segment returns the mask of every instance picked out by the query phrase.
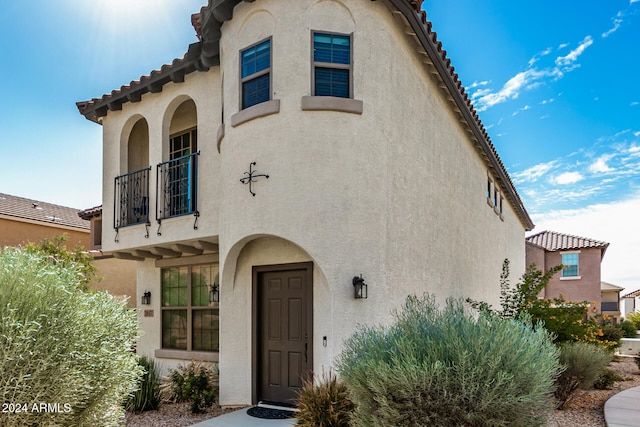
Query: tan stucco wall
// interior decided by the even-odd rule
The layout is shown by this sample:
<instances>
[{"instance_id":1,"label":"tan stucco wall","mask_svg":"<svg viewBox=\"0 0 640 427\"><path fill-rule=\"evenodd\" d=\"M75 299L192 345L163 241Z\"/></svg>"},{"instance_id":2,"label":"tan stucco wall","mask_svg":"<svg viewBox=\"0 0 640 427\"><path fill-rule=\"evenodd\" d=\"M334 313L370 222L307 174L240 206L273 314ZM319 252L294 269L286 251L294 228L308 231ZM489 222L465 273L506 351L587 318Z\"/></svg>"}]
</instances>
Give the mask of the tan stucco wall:
<instances>
[{"instance_id":1,"label":"tan stucco wall","mask_svg":"<svg viewBox=\"0 0 640 427\"><path fill-rule=\"evenodd\" d=\"M94 264L98 270L97 275L102 279L88 285L91 289L108 291L112 295L123 300L128 298L127 306L131 308L135 308L137 303L136 300L136 262L132 261L116 259L108 255L102 255L98 253L94 253Z\"/></svg>"},{"instance_id":2,"label":"tan stucco wall","mask_svg":"<svg viewBox=\"0 0 640 427\"><path fill-rule=\"evenodd\" d=\"M163 161L173 112L185 99L193 99L197 112L199 160L199 227L195 231L193 215L164 220L159 237L153 211L149 238L143 225L121 228L116 243L112 209L104 209L103 250L123 250L204 238L219 241L221 278L220 402L224 405L251 404L251 266L306 261L314 262L314 371L330 367L357 323L387 323L409 293L434 292L441 303L448 297L469 297L496 305L499 300L499 280L503 259L510 258L512 279L524 273L524 227L505 199L503 221L486 202L487 169L440 89L422 65L415 46L383 3L368 1L264 0L240 3L222 29L221 49L222 67L187 75L183 84L166 83L161 93L145 93L139 103L124 103L121 111L110 111L104 121L104 206L113 206L113 177L126 172L127 137L132 125L143 116L149 124L149 162L153 167ZM354 97L364 102L362 115L331 111L302 111L301 98L310 95L311 30L353 34ZM272 36L272 96L280 101L280 112L232 127L230 118L239 111L238 55L241 49ZM138 263L136 302L146 289L152 292L152 305L139 308L154 311L154 317L138 317L145 333L137 349L149 355L160 346L160 270L149 260ZM239 181L254 160L258 171L271 177L253 183L254 198ZM369 286L368 300L353 300L352 276L362 274ZM224 102L225 135L218 154L215 138L221 123L221 98ZM151 174L150 206L155 207L155 173ZM177 364L177 360L164 359L165 367ZM328 337L328 347L322 347L322 336Z\"/></svg>"},{"instance_id":3,"label":"tan stucco wall","mask_svg":"<svg viewBox=\"0 0 640 427\"><path fill-rule=\"evenodd\" d=\"M60 236L66 233L70 237L66 244L72 250L78 243L88 250L90 242L90 229L81 230L81 231L67 227L59 227L29 222L0 218L0 246L17 246L28 242L39 243L44 239Z\"/></svg>"}]
</instances>

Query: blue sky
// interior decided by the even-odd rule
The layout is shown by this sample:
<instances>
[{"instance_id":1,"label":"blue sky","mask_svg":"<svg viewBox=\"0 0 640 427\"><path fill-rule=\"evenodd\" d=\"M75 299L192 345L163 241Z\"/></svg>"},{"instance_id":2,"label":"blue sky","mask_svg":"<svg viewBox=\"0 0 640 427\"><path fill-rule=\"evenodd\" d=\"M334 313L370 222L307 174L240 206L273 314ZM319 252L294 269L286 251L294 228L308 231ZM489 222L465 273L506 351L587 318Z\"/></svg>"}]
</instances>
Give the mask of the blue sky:
<instances>
[{"instance_id":1,"label":"blue sky","mask_svg":"<svg viewBox=\"0 0 640 427\"><path fill-rule=\"evenodd\" d=\"M535 232L549 229L611 242L603 263L603 279L633 290L640 288L640 269L634 268L640 257L640 119L640 0L618 0L573 2L541 0L425 0L423 7L460 77L536 225ZM0 192L83 209L101 204L101 127L82 118L74 103L103 95L181 56L196 39L189 16L205 4L206 0L63 0L52 2L22 0L4 3L0 21L0 49L4 66L0 69L1 129Z\"/></svg>"}]
</instances>

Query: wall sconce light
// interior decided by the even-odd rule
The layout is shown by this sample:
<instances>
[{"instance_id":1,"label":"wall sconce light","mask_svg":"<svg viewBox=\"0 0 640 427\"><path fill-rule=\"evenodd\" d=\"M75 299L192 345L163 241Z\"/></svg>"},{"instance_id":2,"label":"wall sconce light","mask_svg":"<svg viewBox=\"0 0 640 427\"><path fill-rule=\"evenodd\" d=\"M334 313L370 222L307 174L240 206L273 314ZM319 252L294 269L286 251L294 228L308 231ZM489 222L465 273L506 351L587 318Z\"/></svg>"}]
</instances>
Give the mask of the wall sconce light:
<instances>
[{"instance_id":1,"label":"wall sconce light","mask_svg":"<svg viewBox=\"0 0 640 427\"><path fill-rule=\"evenodd\" d=\"M366 299L368 296L367 285L360 274L360 277L354 276L352 281L354 288L354 299Z\"/></svg>"},{"instance_id":2,"label":"wall sconce light","mask_svg":"<svg viewBox=\"0 0 640 427\"><path fill-rule=\"evenodd\" d=\"M209 302L212 303L216 302L215 303L219 302L220 297L219 284L219 275L216 275L214 282L212 286L210 286L209 293Z\"/></svg>"},{"instance_id":3,"label":"wall sconce light","mask_svg":"<svg viewBox=\"0 0 640 427\"><path fill-rule=\"evenodd\" d=\"M141 304L144 305L150 305L151 299L151 292L149 291L145 291L142 296L141 299Z\"/></svg>"}]
</instances>

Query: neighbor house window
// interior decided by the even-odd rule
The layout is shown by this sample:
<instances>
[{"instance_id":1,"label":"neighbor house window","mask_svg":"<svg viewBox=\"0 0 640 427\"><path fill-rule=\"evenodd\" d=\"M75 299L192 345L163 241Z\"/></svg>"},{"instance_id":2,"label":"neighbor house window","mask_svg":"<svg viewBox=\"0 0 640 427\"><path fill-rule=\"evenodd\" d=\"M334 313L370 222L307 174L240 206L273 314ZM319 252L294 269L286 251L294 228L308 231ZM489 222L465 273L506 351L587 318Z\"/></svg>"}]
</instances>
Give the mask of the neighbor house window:
<instances>
[{"instance_id":1,"label":"neighbor house window","mask_svg":"<svg viewBox=\"0 0 640 427\"><path fill-rule=\"evenodd\" d=\"M567 253L562 255L562 262L563 268L562 273L562 277L577 277L579 274L579 253Z\"/></svg>"},{"instance_id":2,"label":"neighbor house window","mask_svg":"<svg viewBox=\"0 0 640 427\"><path fill-rule=\"evenodd\" d=\"M217 282L218 272L218 266L211 264L175 267L162 269L161 275L162 299L162 348L167 349L193 351L206 351L215 352L219 351L219 312L218 303L209 302L209 294L210 286Z\"/></svg>"},{"instance_id":3,"label":"neighbor house window","mask_svg":"<svg viewBox=\"0 0 640 427\"><path fill-rule=\"evenodd\" d=\"M353 97L352 92L352 70L351 43L352 39L350 35L344 35L324 33L313 33L313 95L318 96L329 96L347 98Z\"/></svg>"},{"instance_id":4,"label":"neighbor house window","mask_svg":"<svg viewBox=\"0 0 640 427\"><path fill-rule=\"evenodd\" d=\"M271 84L270 74L271 68L271 40L269 39L244 50L241 53L241 85L242 109L270 100L271 90L270 88Z\"/></svg>"}]
</instances>

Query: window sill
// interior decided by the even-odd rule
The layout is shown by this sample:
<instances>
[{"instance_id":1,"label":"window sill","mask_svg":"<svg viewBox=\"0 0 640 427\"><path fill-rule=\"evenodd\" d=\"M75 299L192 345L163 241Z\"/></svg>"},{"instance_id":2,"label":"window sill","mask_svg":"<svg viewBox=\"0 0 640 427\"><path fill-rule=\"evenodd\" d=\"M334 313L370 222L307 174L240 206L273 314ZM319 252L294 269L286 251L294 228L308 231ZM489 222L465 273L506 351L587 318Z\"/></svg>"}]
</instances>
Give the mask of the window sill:
<instances>
[{"instance_id":1,"label":"window sill","mask_svg":"<svg viewBox=\"0 0 640 427\"><path fill-rule=\"evenodd\" d=\"M237 113L231 116L231 126L234 127L257 118L279 113L280 109L280 99L276 99L260 103L240 111Z\"/></svg>"},{"instance_id":2,"label":"window sill","mask_svg":"<svg viewBox=\"0 0 640 427\"><path fill-rule=\"evenodd\" d=\"M209 362L219 362L219 352L190 351L161 349L156 349L154 353L154 358L164 358L186 360L195 360Z\"/></svg>"},{"instance_id":3,"label":"window sill","mask_svg":"<svg viewBox=\"0 0 640 427\"><path fill-rule=\"evenodd\" d=\"M581 276L562 276L561 275L560 280L580 280L581 278Z\"/></svg>"},{"instance_id":4,"label":"window sill","mask_svg":"<svg viewBox=\"0 0 640 427\"><path fill-rule=\"evenodd\" d=\"M303 96L301 102L301 109L307 111L335 111L362 115L363 111L363 101L349 98L345 98L325 96Z\"/></svg>"},{"instance_id":5,"label":"window sill","mask_svg":"<svg viewBox=\"0 0 640 427\"><path fill-rule=\"evenodd\" d=\"M487 203L489 207L494 208L493 200L491 198L487 198Z\"/></svg>"}]
</instances>

